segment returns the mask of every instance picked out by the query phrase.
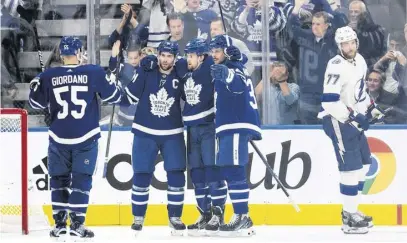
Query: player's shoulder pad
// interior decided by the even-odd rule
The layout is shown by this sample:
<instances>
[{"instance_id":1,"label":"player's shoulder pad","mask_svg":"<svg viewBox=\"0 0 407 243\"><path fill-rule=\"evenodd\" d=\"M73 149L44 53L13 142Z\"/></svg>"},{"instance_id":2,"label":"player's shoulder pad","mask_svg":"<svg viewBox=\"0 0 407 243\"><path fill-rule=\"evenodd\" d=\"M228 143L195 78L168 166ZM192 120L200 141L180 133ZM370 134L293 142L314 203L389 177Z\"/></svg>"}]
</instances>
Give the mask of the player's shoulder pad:
<instances>
[{"instance_id":1,"label":"player's shoulder pad","mask_svg":"<svg viewBox=\"0 0 407 243\"><path fill-rule=\"evenodd\" d=\"M342 60L339 56L335 56L335 57L331 59L330 63L333 64L339 64L343 61Z\"/></svg>"}]
</instances>

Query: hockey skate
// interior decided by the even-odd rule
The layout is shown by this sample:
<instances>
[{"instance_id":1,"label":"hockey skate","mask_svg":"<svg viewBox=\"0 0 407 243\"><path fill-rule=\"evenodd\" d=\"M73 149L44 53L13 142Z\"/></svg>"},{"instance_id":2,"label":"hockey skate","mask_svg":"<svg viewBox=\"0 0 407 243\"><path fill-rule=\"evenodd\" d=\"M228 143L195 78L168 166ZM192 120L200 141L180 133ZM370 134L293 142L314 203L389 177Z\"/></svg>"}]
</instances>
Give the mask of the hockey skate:
<instances>
[{"instance_id":1,"label":"hockey skate","mask_svg":"<svg viewBox=\"0 0 407 243\"><path fill-rule=\"evenodd\" d=\"M201 214L195 223L187 226L189 236L204 236L205 234L205 228L208 223L211 219L212 217L212 213L210 212L205 213L203 212L198 208L198 209Z\"/></svg>"},{"instance_id":2,"label":"hockey skate","mask_svg":"<svg viewBox=\"0 0 407 243\"><path fill-rule=\"evenodd\" d=\"M170 217L169 220L169 225L171 229L171 235L174 236L183 236L183 234L186 229L186 227L184 223L182 222L180 217Z\"/></svg>"},{"instance_id":3,"label":"hockey skate","mask_svg":"<svg viewBox=\"0 0 407 243\"><path fill-rule=\"evenodd\" d=\"M70 236L72 240L76 242L79 241L91 241L92 238L94 238L94 233L83 225L83 223L81 223L76 220L76 216L75 213L70 213L71 224L70 227Z\"/></svg>"},{"instance_id":4,"label":"hockey skate","mask_svg":"<svg viewBox=\"0 0 407 243\"><path fill-rule=\"evenodd\" d=\"M205 231L207 236L213 236L218 234L220 225L224 224L224 208L222 208L219 206L215 206L211 208L213 213L212 217L205 227Z\"/></svg>"},{"instance_id":5,"label":"hockey skate","mask_svg":"<svg viewBox=\"0 0 407 243\"><path fill-rule=\"evenodd\" d=\"M372 228L374 226L373 222L373 218L370 216L368 216L364 214L360 211L357 211L357 215L358 213L368 224L368 228Z\"/></svg>"},{"instance_id":6,"label":"hockey skate","mask_svg":"<svg viewBox=\"0 0 407 243\"><path fill-rule=\"evenodd\" d=\"M135 236L137 236L141 231L143 227L144 221L144 217L140 216L135 216L134 219L134 221L132 225L131 224L131 229L135 231Z\"/></svg>"},{"instance_id":7,"label":"hockey skate","mask_svg":"<svg viewBox=\"0 0 407 243\"><path fill-rule=\"evenodd\" d=\"M345 211L343 211L342 214L342 220L343 224L342 227L342 231L346 234L364 234L368 233L368 222L361 216L357 213L352 213L352 214Z\"/></svg>"},{"instance_id":8,"label":"hockey skate","mask_svg":"<svg viewBox=\"0 0 407 243\"><path fill-rule=\"evenodd\" d=\"M54 228L50 231L50 237L54 239L55 241L64 242L66 241L67 227L66 221L67 219L67 212L65 211L60 211L55 215L54 216L55 220L55 224Z\"/></svg>"},{"instance_id":9,"label":"hockey skate","mask_svg":"<svg viewBox=\"0 0 407 243\"><path fill-rule=\"evenodd\" d=\"M253 223L250 217L246 214L234 214L232 218L228 224L224 224L220 226L219 230L220 232L220 236L232 237L241 236L251 236L255 234L255 232L253 228Z\"/></svg>"}]
</instances>

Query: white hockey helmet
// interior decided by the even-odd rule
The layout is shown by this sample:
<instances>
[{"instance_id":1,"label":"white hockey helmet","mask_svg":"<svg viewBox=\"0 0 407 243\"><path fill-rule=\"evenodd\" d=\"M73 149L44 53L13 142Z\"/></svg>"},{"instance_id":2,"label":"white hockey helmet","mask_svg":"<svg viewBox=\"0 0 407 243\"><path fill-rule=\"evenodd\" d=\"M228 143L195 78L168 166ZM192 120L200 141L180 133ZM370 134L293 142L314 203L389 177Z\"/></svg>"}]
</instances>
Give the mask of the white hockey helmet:
<instances>
[{"instance_id":1,"label":"white hockey helmet","mask_svg":"<svg viewBox=\"0 0 407 243\"><path fill-rule=\"evenodd\" d=\"M341 43L353 40L356 40L357 50L359 46L359 41L356 33L352 28L348 26L344 26L344 27L339 28L336 30L335 37L335 41L339 49L341 50Z\"/></svg>"}]
</instances>

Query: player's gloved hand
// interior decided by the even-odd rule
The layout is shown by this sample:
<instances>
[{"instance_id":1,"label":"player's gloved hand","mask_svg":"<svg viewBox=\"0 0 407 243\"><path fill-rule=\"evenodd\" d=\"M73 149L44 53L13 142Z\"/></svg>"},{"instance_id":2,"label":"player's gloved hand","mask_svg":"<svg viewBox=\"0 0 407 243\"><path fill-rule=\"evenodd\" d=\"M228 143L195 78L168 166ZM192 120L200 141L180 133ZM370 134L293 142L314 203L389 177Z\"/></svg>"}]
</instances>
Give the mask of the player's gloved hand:
<instances>
[{"instance_id":1,"label":"player's gloved hand","mask_svg":"<svg viewBox=\"0 0 407 243\"><path fill-rule=\"evenodd\" d=\"M224 52L227 59L231 61L241 61L242 59L242 55L239 49L236 47L232 45L225 48Z\"/></svg>"},{"instance_id":2,"label":"player's gloved hand","mask_svg":"<svg viewBox=\"0 0 407 243\"><path fill-rule=\"evenodd\" d=\"M373 101L369 107L368 107L367 111L366 116L371 124L377 123L383 120L384 118L384 117L388 111L389 110L384 110L375 103Z\"/></svg>"},{"instance_id":3,"label":"player's gloved hand","mask_svg":"<svg viewBox=\"0 0 407 243\"><path fill-rule=\"evenodd\" d=\"M117 61L118 63L117 57L115 57L111 56L109 60L109 69L111 72L115 72L115 70L117 66Z\"/></svg>"},{"instance_id":4,"label":"player's gloved hand","mask_svg":"<svg viewBox=\"0 0 407 243\"><path fill-rule=\"evenodd\" d=\"M156 56L152 55L147 55L149 56L146 56L141 60L140 65L143 69L145 71L151 71L158 67L158 60Z\"/></svg>"},{"instance_id":5,"label":"player's gloved hand","mask_svg":"<svg viewBox=\"0 0 407 243\"><path fill-rule=\"evenodd\" d=\"M176 72L178 77L183 78L184 78L189 71L188 68L187 60L184 58L177 58L175 64L175 70Z\"/></svg>"},{"instance_id":6,"label":"player's gloved hand","mask_svg":"<svg viewBox=\"0 0 407 243\"><path fill-rule=\"evenodd\" d=\"M356 111L351 111L349 115L349 119L352 121L354 121L359 124L359 127L365 131L368 130L370 125L369 120L366 116L360 113L354 112Z\"/></svg>"},{"instance_id":7,"label":"player's gloved hand","mask_svg":"<svg viewBox=\"0 0 407 243\"><path fill-rule=\"evenodd\" d=\"M213 64L211 67L211 74L213 79L224 82L226 83L228 78L230 78L231 73L228 68L228 67L222 64Z\"/></svg>"}]
</instances>

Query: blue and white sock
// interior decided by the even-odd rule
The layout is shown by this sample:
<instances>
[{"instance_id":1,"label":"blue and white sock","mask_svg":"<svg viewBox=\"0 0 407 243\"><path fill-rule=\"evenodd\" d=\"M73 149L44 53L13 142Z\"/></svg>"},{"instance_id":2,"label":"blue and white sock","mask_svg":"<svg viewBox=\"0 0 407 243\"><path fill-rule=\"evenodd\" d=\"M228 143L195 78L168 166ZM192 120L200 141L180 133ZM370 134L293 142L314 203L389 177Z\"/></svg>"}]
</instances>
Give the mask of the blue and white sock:
<instances>
[{"instance_id":1,"label":"blue and white sock","mask_svg":"<svg viewBox=\"0 0 407 243\"><path fill-rule=\"evenodd\" d=\"M68 211L69 209L69 200L70 194L69 190L71 182L70 174L65 176L57 176L51 177L50 181L51 191L51 200L52 204L53 216L54 220L58 220L59 219L55 216L61 211Z\"/></svg>"},{"instance_id":2,"label":"blue and white sock","mask_svg":"<svg viewBox=\"0 0 407 243\"><path fill-rule=\"evenodd\" d=\"M167 209L168 207L168 216L171 217L181 217L183 208L184 200L185 175L183 171L168 171L167 173L168 187L167 194L168 204Z\"/></svg>"},{"instance_id":3,"label":"blue and white sock","mask_svg":"<svg viewBox=\"0 0 407 243\"><path fill-rule=\"evenodd\" d=\"M85 220L89 201L89 194L92 187L92 177L93 176L74 172L72 175L72 183L71 187L72 191L69 200L70 215L75 215L75 221L83 224Z\"/></svg>"},{"instance_id":4,"label":"blue and white sock","mask_svg":"<svg viewBox=\"0 0 407 243\"><path fill-rule=\"evenodd\" d=\"M133 216L139 216L143 217L145 216L148 204L149 196L149 187L151 183L152 175L151 173L135 173L133 176L133 182L131 199L132 201L132 212Z\"/></svg>"}]
</instances>

